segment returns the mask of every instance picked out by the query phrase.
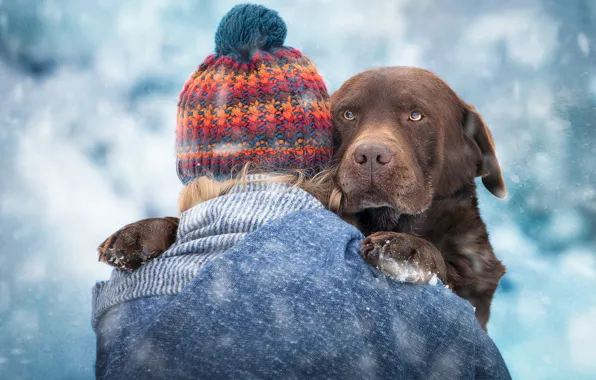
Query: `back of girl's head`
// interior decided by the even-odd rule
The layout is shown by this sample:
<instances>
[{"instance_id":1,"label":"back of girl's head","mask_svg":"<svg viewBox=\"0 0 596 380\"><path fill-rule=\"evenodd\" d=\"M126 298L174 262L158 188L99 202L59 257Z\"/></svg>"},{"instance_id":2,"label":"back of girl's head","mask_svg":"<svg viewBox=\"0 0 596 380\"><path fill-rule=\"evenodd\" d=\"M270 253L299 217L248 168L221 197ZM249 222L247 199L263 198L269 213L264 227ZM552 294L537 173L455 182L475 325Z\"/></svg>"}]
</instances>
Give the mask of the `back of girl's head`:
<instances>
[{"instance_id":1,"label":"back of girl's head","mask_svg":"<svg viewBox=\"0 0 596 380\"><path fill-rule=\"evenodd\" d=\"M215 54L209 56L191 76L180 94L176 135L178 175L185 185L204 176L220 180L230 180L236 177L248 163L253 170L284 172L301 169L307 176L319 172L331 160L333 147L331 118L328 92L322 79L309 59L295 49L283 46L287 30L285 23L276 12L259 5L246 4L236 6L221 19L215 38Z\"/></svg>"},{"instance_id":2,"label":"back of girl's head","mask_svg":"<svg viewBox=\"0 0 596 380\"><path fill-rule=\"evenodd\" d=\"M182 190L179 199L179 209L181 213L199 204L227 194L234 186L245 186L251 183L284 183L293 187L298 187L309 193L316 198L327 208L332 211L339 212L342 198L341 191L334 180L335 170L331 168L321 171L314 176L301 170L295 170L286 174L274 173L265 173L261 172L259 176L251 176L250 165L246 165L241 171L228 179L221 179L215 178L211 175L207 175L199 177L185 186Z\"/></svg>"}]
</instances>

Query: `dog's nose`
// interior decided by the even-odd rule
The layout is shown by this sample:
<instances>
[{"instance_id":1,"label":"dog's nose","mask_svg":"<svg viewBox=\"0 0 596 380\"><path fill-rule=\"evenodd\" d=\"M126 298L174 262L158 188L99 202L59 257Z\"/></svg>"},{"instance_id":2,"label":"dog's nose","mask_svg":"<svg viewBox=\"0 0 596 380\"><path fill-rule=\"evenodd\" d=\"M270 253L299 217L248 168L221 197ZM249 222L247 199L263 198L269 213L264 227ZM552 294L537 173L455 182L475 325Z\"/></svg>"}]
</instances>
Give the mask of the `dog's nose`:
<instances>
[{"instance_id":1,"label":"dog's nose","mask_svg":"<svg viewBox=\"0 0 596 380\"><path fill-rule=\"evenodd\" d=\"M385 165L392 161L393 156L393 152L385 144L375 143L364 143L359 145L354 152L354 160L357 164L362 165L366 164L370 162L373 166L380 165Z\"/></svg>"}]
</instances>

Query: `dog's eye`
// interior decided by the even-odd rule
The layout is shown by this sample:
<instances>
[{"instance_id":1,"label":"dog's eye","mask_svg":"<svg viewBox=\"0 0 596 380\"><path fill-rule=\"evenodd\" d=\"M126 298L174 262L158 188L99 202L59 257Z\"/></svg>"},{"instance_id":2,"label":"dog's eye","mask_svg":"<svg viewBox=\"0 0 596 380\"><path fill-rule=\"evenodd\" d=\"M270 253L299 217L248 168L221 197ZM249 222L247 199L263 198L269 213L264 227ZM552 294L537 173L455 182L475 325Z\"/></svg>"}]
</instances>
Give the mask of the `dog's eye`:
<instances>
[{"instance_id":1,"label":"dog's eye","mask_svg":"<svg viewBox=\"0 0 596 380\"><path fill-rule=\"evenodd\" d=\"M354 120L355 118L354 114L352 113L354 112L349 111L345 111L343 115L346 120Z\"/></svg>"},{"instance_id":2,"label":"dog's eye","mask_svg":"<svg viewBox=\"0 0 596 380\"><path fill-rule=\"evenodd\" d=\"M410 120L415 121L420 121L422 118L423 117L421 113L416 111L412 111L409 117Z\"/></svg>"}]
</instances>

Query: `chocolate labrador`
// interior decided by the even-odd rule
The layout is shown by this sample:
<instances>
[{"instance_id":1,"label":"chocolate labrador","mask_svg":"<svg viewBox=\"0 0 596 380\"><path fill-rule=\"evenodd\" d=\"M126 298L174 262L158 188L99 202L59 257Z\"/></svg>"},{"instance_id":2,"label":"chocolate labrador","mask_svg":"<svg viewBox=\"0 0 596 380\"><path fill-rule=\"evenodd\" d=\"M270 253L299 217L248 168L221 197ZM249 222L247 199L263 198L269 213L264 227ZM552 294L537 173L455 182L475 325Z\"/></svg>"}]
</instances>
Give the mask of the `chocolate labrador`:
<instances>
[{"instance_id":1,"label":"chocolate labrador","mask_svg":"<svg viewBox=\"0 0 596 380\"><path fill-rule=\"evenodd\" d=\"M372 265L388 267L386 260L397 262L409 261L421 263L442 277L455 293L469 301L476 309L476 315L484 330L489 318L491 301L505 268L496 257L490 244L486 227L480 216L474 178L480 176L485 187L500 199L507 195L491 133L475 109L461 100L445 82L429 71L407 67L390 67L370 70L352 77L331 97L332 113L337 136L339 161L336 180L343 194L342 214L353 221L367 237L363 245L363 255Z\"/></svg>"},{"instance_id":2,"label":"chocolate labrador","mask_svg":"<svg viewBox=\"0 0 596 380\"><path fill-rule=\"evenodd\" d=\"M491 133L475 109L461 100L445 82L429 71L410 67L389 67L369 70L352 77L330 98L336 136L336 158L332 166L335 175L331 177L343 195L341 216L355 225L367 236L362 246L363 257L390 277L405 278L413 282L427 282L433 273L475 307L478 320L485 330L489 318L491 301L505 268L496 257L490 244L486 227L480 216L474 178L480 176L485 187L494 195L501 198L507 194ZM126 226L108 238L99 248L100 260L123 269L135 269L145 261L159 255L173 243L178 223L176 218L146 219Z\"/></svg>"}]
</instances>

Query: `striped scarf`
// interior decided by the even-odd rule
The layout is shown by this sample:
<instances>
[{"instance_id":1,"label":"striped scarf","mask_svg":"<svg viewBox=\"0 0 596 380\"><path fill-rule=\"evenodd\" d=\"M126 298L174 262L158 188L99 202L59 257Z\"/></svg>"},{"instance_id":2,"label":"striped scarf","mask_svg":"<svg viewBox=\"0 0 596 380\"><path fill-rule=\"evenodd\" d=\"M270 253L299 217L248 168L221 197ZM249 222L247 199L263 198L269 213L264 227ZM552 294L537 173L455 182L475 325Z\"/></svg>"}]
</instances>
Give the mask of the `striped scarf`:
<instances>
[{"instance_id":1,"label":"striped scarf","mask_svg":"<svg viewBox=\"0 0 596 380\"><path fill-rule=\"evenodd\" d=\"M324 208L320 202L301 189L280 183L250 183L243 186L236 186L227 194L200 204L188 210L181 215L176 243L161 256L148 262L132 274L115 268L109 280L97 283L93 289L93 327L95 327L101 315L111 307L119 303L142 297L176 295L194 278L203 266L215 257L232 247L247 235L273 220L277 219L295 211ZM249 176L249 179L256 179L262 176Z\"/></svg>"}]
</instances>

